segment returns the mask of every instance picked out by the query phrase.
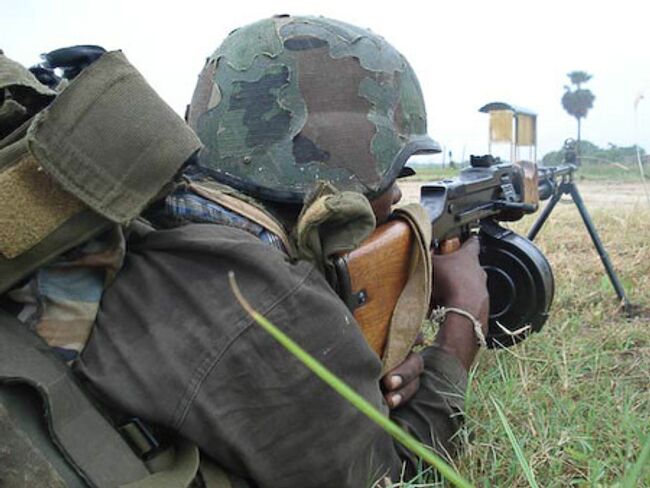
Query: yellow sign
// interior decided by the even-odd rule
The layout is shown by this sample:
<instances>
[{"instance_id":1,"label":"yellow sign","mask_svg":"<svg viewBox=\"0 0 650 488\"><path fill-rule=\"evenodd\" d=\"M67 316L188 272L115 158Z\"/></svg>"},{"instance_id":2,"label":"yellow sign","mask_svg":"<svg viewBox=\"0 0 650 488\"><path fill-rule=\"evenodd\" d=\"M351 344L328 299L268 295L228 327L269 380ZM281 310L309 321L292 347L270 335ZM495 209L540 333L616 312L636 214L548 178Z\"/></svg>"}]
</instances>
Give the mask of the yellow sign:
<instances>
[{"instance_id":1,"label":"yellow sign","mask_svg":"<svg viewBox=\"0 0 650 488\"><path fill-rule=\"evenodd\" d=\"M491 142L505 142L512 143L513 137L513 113L508 110L495 110L490 112L490 138Z\"/></svg>"},{"instance_id":2,"label":"yellow sign","mask_svg":"<svg viewBox=\"0 0 650 488\"><path fill-rule=\"evenodd\" d=\"M517 119L516 144L524 146L531 146L536 144L536 117L524 114L516 114Z\"/></svg>"}]
</instances>

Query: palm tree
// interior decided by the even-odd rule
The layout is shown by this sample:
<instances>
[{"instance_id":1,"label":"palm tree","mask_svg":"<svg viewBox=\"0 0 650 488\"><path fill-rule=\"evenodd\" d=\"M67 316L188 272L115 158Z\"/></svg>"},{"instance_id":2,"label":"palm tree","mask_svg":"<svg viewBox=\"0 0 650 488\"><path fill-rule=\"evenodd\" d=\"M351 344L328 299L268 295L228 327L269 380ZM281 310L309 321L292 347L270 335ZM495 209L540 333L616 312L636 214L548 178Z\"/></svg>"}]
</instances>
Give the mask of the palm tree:
<instances>
[{"instance_id":1,"label":"palm tree","mask_svg":"<svg viewBox=\"0 0 650 488\"><path fill-rule=\"evenodd\" d=\"M589 89L583 89L581 85L592 79L591 75L583 71L573 71L567 74L570 79L571 83L576 88L572 89L570 86L565 86L565 92L561 100L564 109L572 116L576 118L578 127L577 138L577 143L578 151L580 150L581 132L581 119L586 117L588 111L592 108L595 97Z\"/></svg>"}]
</instances>

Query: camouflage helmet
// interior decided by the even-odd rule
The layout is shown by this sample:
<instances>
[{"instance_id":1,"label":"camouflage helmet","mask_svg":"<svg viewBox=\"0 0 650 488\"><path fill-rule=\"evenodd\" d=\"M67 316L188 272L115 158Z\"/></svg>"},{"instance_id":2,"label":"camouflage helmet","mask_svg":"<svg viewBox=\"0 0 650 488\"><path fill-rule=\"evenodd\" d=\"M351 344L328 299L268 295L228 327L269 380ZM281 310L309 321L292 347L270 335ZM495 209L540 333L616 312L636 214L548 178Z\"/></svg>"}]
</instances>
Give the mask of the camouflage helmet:
<instances>
[{"instance_id":1,"label":"camouflage helmet","mask_svg":"<svg viewBox=\"0 0 650 488\"><path fill-rule=\"evenodd\" d=\"M404 57L381 37L368 30L322 17L275 16L233 31L206 62L188 109L187 120L205 146L199 157L199 164L211 172L216 179L255 196L281 202L301 202L318 180L329 181L339 189L358 191L372 199L386 190L400 174L409 156L417 152L440 152L439 145L426 135L426 114L420 86L411 67Z\"/></svg>"}]
</instances>

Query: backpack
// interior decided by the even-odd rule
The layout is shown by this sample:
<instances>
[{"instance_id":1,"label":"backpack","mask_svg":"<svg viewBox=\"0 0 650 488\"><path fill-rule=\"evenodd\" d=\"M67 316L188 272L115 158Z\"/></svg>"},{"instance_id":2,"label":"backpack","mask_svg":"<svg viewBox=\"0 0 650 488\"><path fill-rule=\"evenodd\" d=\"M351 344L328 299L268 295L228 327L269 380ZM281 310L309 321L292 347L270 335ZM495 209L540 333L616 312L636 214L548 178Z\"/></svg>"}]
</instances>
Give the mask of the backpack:
<instances>
[{"instance_id":1,"label":"backpack","mask_svg":"<svg viewBox=\"0 0 650 488\"><path fill-rule=\"evenodd\" d=\"M135 419L117 428L65 365L76 345L83 348L83 340L55 344L55 337L38 328L38 309L58 310L55 298L67 289L62 304L77 304L84 313L67 322L83 325L72 332L76 340L89 333L103 287L119 267L124 245L123 231L151 201L171 190L175 173L199 150L200 142L180 118L161 100L120 52L106 53L82 71L60 94L41 84L31 73L0 53L0 198L0 357L0 486L73 486L186 487L200 480L204 486L231 486L223 472L201 456L195 445L176 438L167 449L153 449L147 429ZM29 301L30 290L36 290L46 299ZM26 306L17 310L11 295ZM56 312L46 318L56 321Z\"/></svg>"}]
</instances>

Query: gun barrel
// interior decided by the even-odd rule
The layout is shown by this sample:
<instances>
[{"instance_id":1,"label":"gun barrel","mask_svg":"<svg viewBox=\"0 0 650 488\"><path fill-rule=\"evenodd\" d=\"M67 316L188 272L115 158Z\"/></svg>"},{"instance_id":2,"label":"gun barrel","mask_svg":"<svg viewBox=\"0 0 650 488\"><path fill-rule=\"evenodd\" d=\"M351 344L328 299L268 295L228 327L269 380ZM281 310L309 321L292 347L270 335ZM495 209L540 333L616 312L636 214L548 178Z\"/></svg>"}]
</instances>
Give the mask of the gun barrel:
<instances>
[{"instance_id":1,"label":"gun barrel","mask_svg":"<svg viewBox=\"0 0 650 488\"><path fill-rule=\"evenodd\" d=\"M540 200L547 200L554 194L559 185L565 177L571 177L576 169L576 165L571 164L566 165L547 167L542 166L538 168L539 179L538 188L539 196Z\"/></svg>"}]
</instances>

